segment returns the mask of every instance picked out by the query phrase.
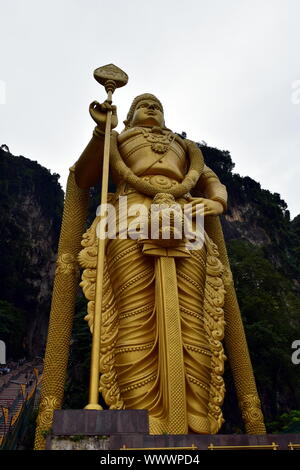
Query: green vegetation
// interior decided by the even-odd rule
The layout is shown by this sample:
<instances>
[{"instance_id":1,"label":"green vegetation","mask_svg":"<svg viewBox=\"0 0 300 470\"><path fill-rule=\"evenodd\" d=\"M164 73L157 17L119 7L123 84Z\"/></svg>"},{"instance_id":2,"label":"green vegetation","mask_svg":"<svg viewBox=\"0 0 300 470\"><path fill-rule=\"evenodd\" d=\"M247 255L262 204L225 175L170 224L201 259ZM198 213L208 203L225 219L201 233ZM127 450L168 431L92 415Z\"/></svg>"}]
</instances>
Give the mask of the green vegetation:
<instances>
[{"instance_id":1,"label":"green vegetation","mask_svg":"<svg viewBox=\"0 0 300 470\"><path fill-rule=\"evenodd\" d=\"M81 294L78 297L74 318L72 338L68 367L68 372L65 387L64 403L63 407L66 409L82 409L88 402L88 394L89 380L90 364L91 342L91 336L87 322L83 319L87 313L86 306L86 300Z\"/></svg>"},{"instance_id":2,"label":"green vegetation","mask_svg":"<svg viewBox=\"0 0 300 470\"><path fill-rule=\"evenodd\" d=\"M275 269L271 262L267 258L263 249L252 245L247 241L235 240L228 243L228 250L238 298L257 383L258 388L264 405L264 413L268 420L283 412L300 406L300 377L298 368L291 362L292 342L299 337L300 329L300 298L299 293L289 279Z\"/></svg>"},{"instance_id":3,"label":"green vegetation","mask_svg":"<svg viewBox=\"0 0 300 470\"><path fill-rule=\"evenodd\" d=\"M277 420L272 422L267 425L267 432L272 433L300 433L300 410L292 410L288 413L284 413L275 419Z\"/></svg>"}]
</instances>

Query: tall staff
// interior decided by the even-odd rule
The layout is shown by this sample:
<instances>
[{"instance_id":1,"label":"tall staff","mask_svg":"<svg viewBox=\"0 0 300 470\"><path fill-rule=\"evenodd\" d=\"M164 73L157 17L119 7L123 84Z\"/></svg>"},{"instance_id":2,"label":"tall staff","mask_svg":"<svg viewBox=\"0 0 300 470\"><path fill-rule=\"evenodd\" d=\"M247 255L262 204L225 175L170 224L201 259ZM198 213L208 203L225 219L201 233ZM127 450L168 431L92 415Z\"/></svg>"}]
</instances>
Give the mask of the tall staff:
<instances>
[{"instance_id":1,"label":"tall staff","mask_svg":"<svg viewBox=\"0 0 300 470\"><path fill-rule=\"evenodd\" d=\"M99 403L99 378L101 330L101 316L103 293L104 262L105 252L105 238L100 231L98 242L98 250L96 276L95 297L95 308L93 326L90 379L89 398L89 402L84 409L102 410L102 408ZM94 77L98 82L104 86L107 93L107 103L112 104L112 95L116 88L126 85L129 77L122 70L112 64L97 68L94 73ZM106 122L104 144L103 167L102 175L101 198L100 203L102 207L106 207L107 201L109 173L110 134L111 130L112 110L108 110L106 118ZM99 225L104 230L103 223Z\"/></svg>"}]
</instances>

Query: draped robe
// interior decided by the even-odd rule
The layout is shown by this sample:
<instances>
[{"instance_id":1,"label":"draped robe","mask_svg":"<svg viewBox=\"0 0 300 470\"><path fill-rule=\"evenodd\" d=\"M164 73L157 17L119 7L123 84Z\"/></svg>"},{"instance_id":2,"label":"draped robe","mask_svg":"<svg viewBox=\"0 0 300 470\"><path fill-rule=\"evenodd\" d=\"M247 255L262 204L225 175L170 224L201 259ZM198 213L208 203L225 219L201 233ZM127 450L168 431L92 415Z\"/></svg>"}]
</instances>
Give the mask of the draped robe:
<instances>
[{"instance_id":1,"label":"draped robe","mask_svg":"<svg viewBox=\"0 0 300 470\"><path fill-rule=\"evenodd\" d=\"M117 239L107 239L102 314L100 372L100 389L108 406L113 409L145 409L149 411L150 432L156 434L166 433L183 434L190 431L200 433L216 433L223 422L221 407L224 396L223 368L224 356L222 342L224 331L224 320L223 309L225 289L223 280L224 268L219 258L218 248L206 234L201 249L189 251L187 256L176 255L176 249L169 254L167 250L148 255L139 241L130 239L119 239L117 233ZM93 323L97 249L97 225L100 220L97 216L92 225L84 235L82 243L83 249L79 256L80 264L84 268L81 285L89 302L87 319L92 330ZM121 194L126 195L129 209L133 204L143 204L150 209L151 198L120 184L117 192L112 199L117 215L117 228L119 223L118 200ZM206 166L198 185L204 196L211 197L224 190L217 176ZM153 164L146 177L166 178L163 168L159 166L160 176ZM187 201L184 197L177 201L183 207Z\"/></svg>"}]
</instances>

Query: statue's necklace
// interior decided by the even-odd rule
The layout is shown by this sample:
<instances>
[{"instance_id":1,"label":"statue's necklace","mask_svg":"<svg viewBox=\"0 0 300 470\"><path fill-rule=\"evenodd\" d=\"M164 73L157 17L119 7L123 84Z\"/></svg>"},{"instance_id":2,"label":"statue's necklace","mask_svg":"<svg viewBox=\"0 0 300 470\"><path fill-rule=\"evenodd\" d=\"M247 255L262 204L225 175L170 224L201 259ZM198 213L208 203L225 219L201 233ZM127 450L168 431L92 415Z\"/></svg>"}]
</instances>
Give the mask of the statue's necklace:
<instances>
[{"instance_id":1,"label":"statue's necklace","mask_svg":"<svg viewBox=\"0 0 300 470\"><path fill-rule=\"evenodd\" d=\"M151 144L151 149L152 151L161 155L166 154L171 146L175 139L175 135L171 132L164 133L160 127L155 126L150 130L143 128L141 128L145 139Z\"/></svg>"}]
</instances>

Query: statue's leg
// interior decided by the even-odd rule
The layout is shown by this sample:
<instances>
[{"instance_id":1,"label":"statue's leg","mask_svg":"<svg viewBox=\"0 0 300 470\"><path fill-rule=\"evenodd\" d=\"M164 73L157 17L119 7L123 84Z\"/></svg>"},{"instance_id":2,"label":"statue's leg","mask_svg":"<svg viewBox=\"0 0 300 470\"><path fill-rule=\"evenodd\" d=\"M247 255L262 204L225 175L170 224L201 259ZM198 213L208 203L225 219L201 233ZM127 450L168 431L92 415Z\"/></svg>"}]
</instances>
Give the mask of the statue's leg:
<instances>
[{"instance_id":1,"label":"statue's leg","mask_svg":"<svg viewBox=\"0 0 300 470\"><path fill-rule=\"evenodd\" d=\"M115 240L108 243L107 257L111 283L115 292L119 316L118 336L115 353L115 364L120 392L126 408L137 409L147 409L149 413L150 433L157 434L166 432L174 434L182 434L187 432L186 404L185 393L185 379L180 321L180 313L177 292L176 264L173 258L147 256L143 255L140 246L131 240Z\"/></svg>"},{"instance_id":2,"label":"statue's leg","mask_svg":"<svg viewBox=\"0 0 300 470\"><path fill-rule=\"evenodd\" d=\"M184 360L186 375L186 394L188 421L189 428L194 432L201 433L216 433L220 427L223 421L220 407L222 403L225 391L222 377L224 357L221 341L223 337L224 325L223 305L224 301L224 290L221 276L223 267L218 258L217 253L212 253L212 247L208 238L201 250L190 251L191 257L177 260L177 267L178 289L181 314L181 326L184 348Z\"/></svg>"},{"instance_id":3,"label":"statue's leg","mask_svg":"<svg viewBox=\"0 0 300 470\"><path fill-rule=\"evenodd\" d=\"M211 356L209 344L205 331L203 323L203 303L204 295L206 251L204 247L201 251L197 251L198 257L192 256L177 260L177 268L178 288L181 316L181 322L184 350L184 358L186 373L186 395L189 427L195 432L210 433L208 414L209 390L211 370Z\"/></svg>"},{"instance_id":4,"label":"statue's leg","mask_svg":"<svg viewBox=\"0 0 300 470\"><path fill-rule=\"evenodd\" d=\"M154 291L155 287L153 258L142 256L141 248L134 240L127 240L111 240L108 245L107 254L108 267L111 281L115 294L119 316L118 337L116 347L116 357L115 362L121 395L126 407L130 409L147 409L151 412L159 406L157 379L157 350L158 338L154 305Z\"/></svg>"},{"instance_id":5,"label":"statue's leg","mask_svg":"<svg viewBox=\"0 0 300 470\"><path fill-rule=\"evenodd\" d=\"M226 271L227 276L226 285L226 293L224 309L226 323L225 340L226 350L228 357L234 380L238 398L247 434L265 434L266 432L263 415L261 409L260 399L257 390L250 357L238 302L232 277L221 225L219 218L209 216L205 220L205 229L211 238L217 244L221 259Z\"/></svg>"}]
</instances>

